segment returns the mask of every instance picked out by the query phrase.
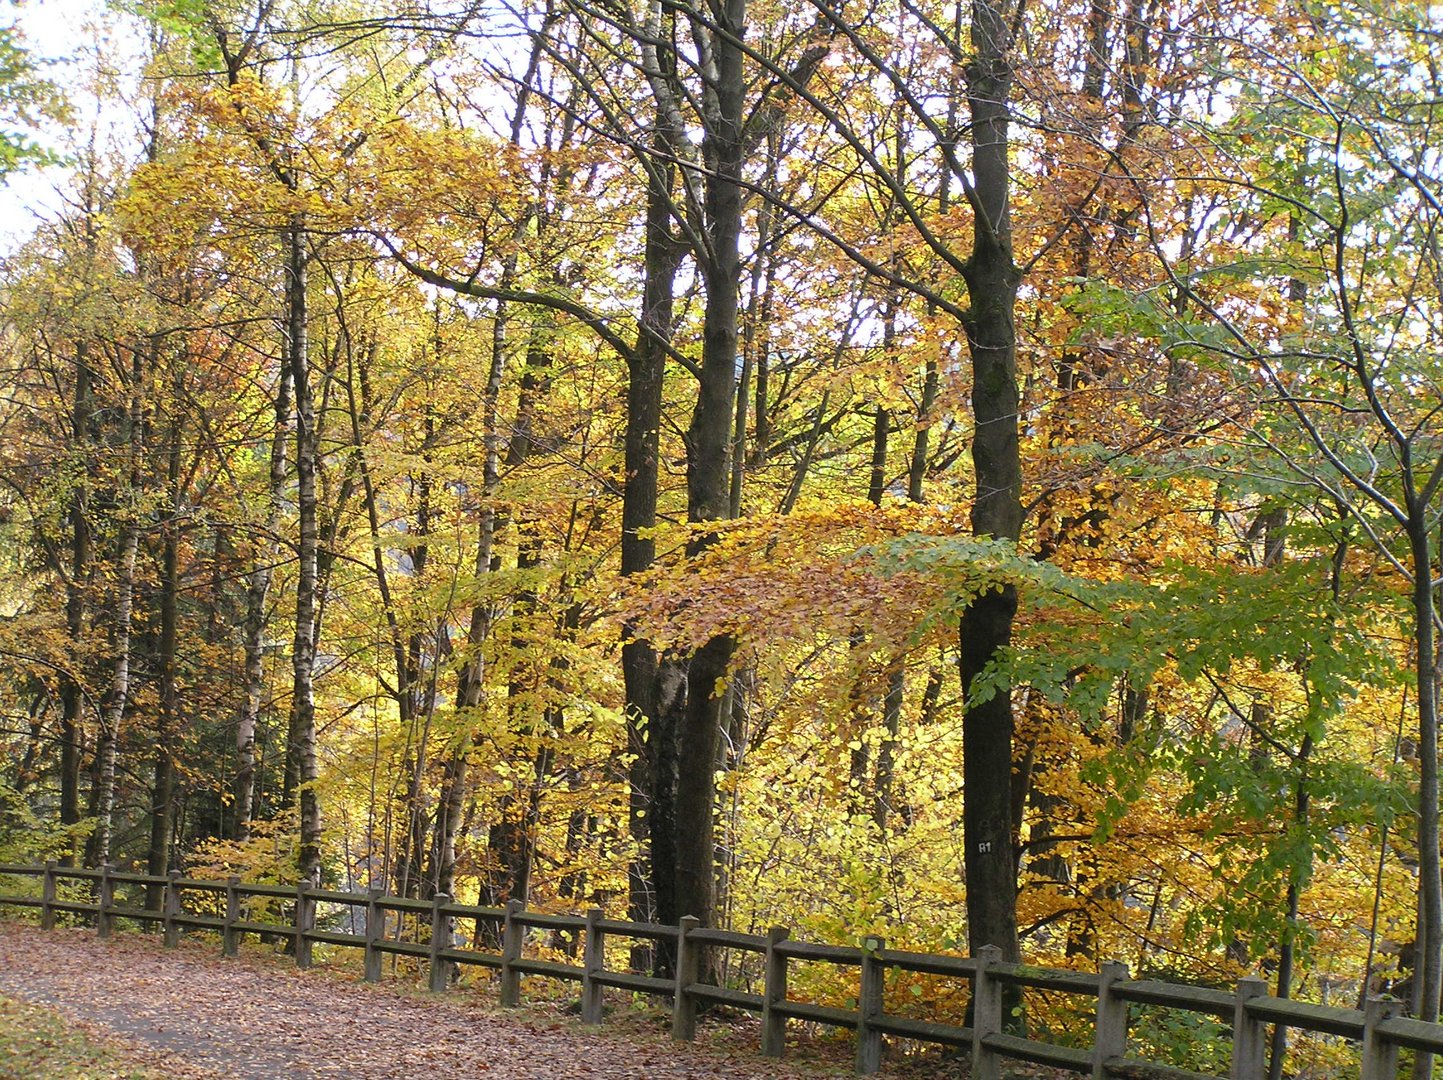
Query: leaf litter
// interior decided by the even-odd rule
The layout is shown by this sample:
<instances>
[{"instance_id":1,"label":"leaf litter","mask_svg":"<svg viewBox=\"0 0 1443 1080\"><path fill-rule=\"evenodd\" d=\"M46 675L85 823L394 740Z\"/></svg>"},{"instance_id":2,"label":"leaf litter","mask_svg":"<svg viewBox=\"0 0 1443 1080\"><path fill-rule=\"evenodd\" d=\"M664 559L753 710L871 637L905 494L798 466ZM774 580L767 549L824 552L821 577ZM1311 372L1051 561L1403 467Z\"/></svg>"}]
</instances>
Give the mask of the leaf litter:
<instances>
[{"instance_id":1,"label":"leaf litter","mask_svg":"<svg viewBox=\"0 0 1443 1080\"><path fill-rule=\"evenodd\" d=\"M84 929L41 930L31 924L0 922L0 993L54 1009L91 1030L142 1051L146 1065L161 1065L170 1076L190 1080L301 1080L327 1078L470 1080L478 1075L517 1080L646 1078L650 1080L809 1080L851 1074L842 1061L771 1061L728 1036L694 1045L674 1044L657 1027L627 1022L588 1030L558 1007L542 1005L507 1011L464 989L437 996L407 991L394 981L371 987L349 973L291 970L284 959L260 951L227 961L212 953L215 945L184 941L176 950L163 950L155 936L122 933L105 940Z\"/></svg>"}]
</instances>

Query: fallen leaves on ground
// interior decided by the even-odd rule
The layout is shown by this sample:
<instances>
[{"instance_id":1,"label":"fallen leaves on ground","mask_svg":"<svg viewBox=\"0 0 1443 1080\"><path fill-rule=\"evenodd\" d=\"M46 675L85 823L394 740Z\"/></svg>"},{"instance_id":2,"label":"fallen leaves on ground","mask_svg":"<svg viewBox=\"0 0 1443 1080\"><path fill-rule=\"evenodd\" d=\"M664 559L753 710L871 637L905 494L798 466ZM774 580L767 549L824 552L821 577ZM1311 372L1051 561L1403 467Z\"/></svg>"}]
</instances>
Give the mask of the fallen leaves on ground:
<instances>
[{"instance_id":1,"label":"fallen leaves on ground","mask_svg":"<svg viewBox=\"0 0 1443 1080\"><path fill-rule=\"evenodd\" d=\"M54 1010L0 994L0 1080L164 1080L172 1075L165 1067L163 1057L119 1040L94 1026L75 1022Z\"/></svg>"},{"instance_id":2,"label":"fallen leaves on ground","mask_svg":"<svg viewBox=\"0 0 1443 1080\"><path fill-rule=\"evenodd\" d=\"M754 1053L754 1028L744 1049L741 1034L710 1035L697 1045L678 1045L652 1026L628 1021L586 1029L557 1010L503 1010L464 989L437 996L406 992L393 984L372 986L326 971L298 972L266 954L223 960L196 941L165 951L154 936L123 933L102 941L92 930L62 929L46 932L28 924L0 921L0 993L43 1006L163 1057L165 1075L190 1080L302 1080L344 1076L361 1080L398 1078L527 1080L647 1078L653 1080L812 1080L851 1074L845 1050L832 1062L767 1060Z\"/></svg>"}]
</instances>

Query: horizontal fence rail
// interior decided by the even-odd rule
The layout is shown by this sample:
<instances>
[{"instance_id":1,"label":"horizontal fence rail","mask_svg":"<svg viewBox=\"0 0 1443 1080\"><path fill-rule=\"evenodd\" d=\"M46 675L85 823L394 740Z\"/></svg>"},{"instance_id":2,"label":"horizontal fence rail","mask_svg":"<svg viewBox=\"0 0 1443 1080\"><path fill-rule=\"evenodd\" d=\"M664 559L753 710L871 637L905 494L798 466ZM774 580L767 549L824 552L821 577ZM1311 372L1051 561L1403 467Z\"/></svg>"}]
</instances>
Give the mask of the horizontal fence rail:
<instances>
[{"instance_id":1,"label":"horizontal fence rail","mask_svg":"<svg viewBox=\"0 0 1443 1080\"><path fill-rule=\"evenodd\" d=\"M1443 1025L1404 1018L1401 1002L1371 997L1363 1010L1323 1006L1269 996L1262 978L1243 978L1235 992L1129 977L1125 964L1105 963L1097 974L1008 963L989 945L974 958L886 949L884 939L869 936L857 947L792 941L785 927L757 936L705 927L688 915L676 926L613 920L594 908L584 917L527 911L518 900L502 908L458 904L444 894L425 900L312 888L198 879L60 866L54 862L40 865L0 865L0 878L39 879L37 892L0 896L0 907L39 908L41 927L49 931L60 913L92 917L100 937L111 935L117 918L160 926L165 947L174 947L183 928L215 931L226 957L235 956L245 933L290 938L298 967L310 967L314 944L363 949L365 980L380 981L384 955L404 955L427 961L429 990L444 991L454 965L474 965L498 971L500 1003L508 1008L520 1005L522 975L568 980L580 984L580 1015L585 1024L601 1023L606 988L671 999L673 1039L694 1039L699 1008L718 1003L761 1014L761 1054L782 1058L790 1018L855 1031L855 1073L869 1075L880 1068L884 1035L939 1044L970 1052L973 1080L998 1080L1003 1060L1056 1067L1099 1080L1110 1077L1213 1080L1215 1076L1129 1056L1129 1006L1156 1006L1207 1015L1231 1024L1231 1080L1260 1080L1266 1073L1267 1028L1276 1025L1357 1042L1359 1080L1395 1080L1400 1049L1443 1054ZM1091 1047L1063 1046L1010 1033L1004 1010L1010 988L1031 988L1071 995L1095 1004ZM887 1014L883 1004L888 971L949 977L968 982L972 998L971 1027ZM855 1008L841 1008L788 997L788 971L793 960L858 969ZM761 957L763 976L761 993L702 982L700 961L706 949L735 949ZM608 937L664 943L675 951L675 978L666 978L605 967ZM583 942L581 965L524 956L527 930L562 931ZM363 934L317 928L317 904L344 906L363 912ZM423 943L385 937L388 912L429 920L429 938ZM456 947L455 922L491 927L500 952ZM283 923L251 919L251 899L286 902L291 918ZM143 886L157 907L117 904L116 885ZM186 896L209 895L215 916L187 910Z\"/></svg>"}]
</instances>

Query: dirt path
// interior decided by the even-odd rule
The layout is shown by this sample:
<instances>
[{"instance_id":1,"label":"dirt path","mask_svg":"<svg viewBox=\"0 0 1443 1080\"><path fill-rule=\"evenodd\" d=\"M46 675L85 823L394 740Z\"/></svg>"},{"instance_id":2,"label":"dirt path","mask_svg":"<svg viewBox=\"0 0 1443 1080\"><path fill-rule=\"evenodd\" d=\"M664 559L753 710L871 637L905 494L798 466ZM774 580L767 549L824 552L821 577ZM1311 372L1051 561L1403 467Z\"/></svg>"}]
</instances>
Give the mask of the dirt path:
<instances>
[{"instance_id":1,"label":"dirt path","mask_svg":"<svg viewBox=\"0 0 1443 1080\"><path fill-rule=\"evenodd\" d=\"M90 930L41 931L30 925L0 921L0 993L43 1004L163 1056L166 1070L175 1077L196 1080L307 1080L311 1078L470 1080L478 1075L507 1080L607 1080L624 1077L670 1080L805 1080L844 1074L799 1063L762 1060L753 1049L674 1045L659 1031L589 1029L539 1010L503 1011L462 990L434 997L356 982L336 973L293 971L267 957L224 961L197 944L164 951L155 938L129 934L102 941Z\"/></svg>"}]
</instances>

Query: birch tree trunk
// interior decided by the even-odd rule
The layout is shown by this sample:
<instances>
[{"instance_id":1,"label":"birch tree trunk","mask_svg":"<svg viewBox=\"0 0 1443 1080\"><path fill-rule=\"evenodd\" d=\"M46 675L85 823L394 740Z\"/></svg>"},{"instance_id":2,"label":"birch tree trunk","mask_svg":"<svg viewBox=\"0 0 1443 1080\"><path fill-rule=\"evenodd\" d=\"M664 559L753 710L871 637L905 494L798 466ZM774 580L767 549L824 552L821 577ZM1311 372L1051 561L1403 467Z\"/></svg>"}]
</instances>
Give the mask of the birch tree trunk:
<instances>
[{"instance_id":1,"label":"birch tree trunk","mask_svg":"<svg viewBox=\"0 0 1443 1080\"><path fill-rule=\"evenodd\" d=\"M96 865L104 865L112 859L113 817L119 736L129 698L131 675L131 646L137 559L140 535L140 463L143 450L143 430L142 363L140 349L133 354L127 457L128 506L122 527L116 579L114 639L115 658L113 673L97 747L96 825L91 844Z\"/></svg>"}]
</instances>

